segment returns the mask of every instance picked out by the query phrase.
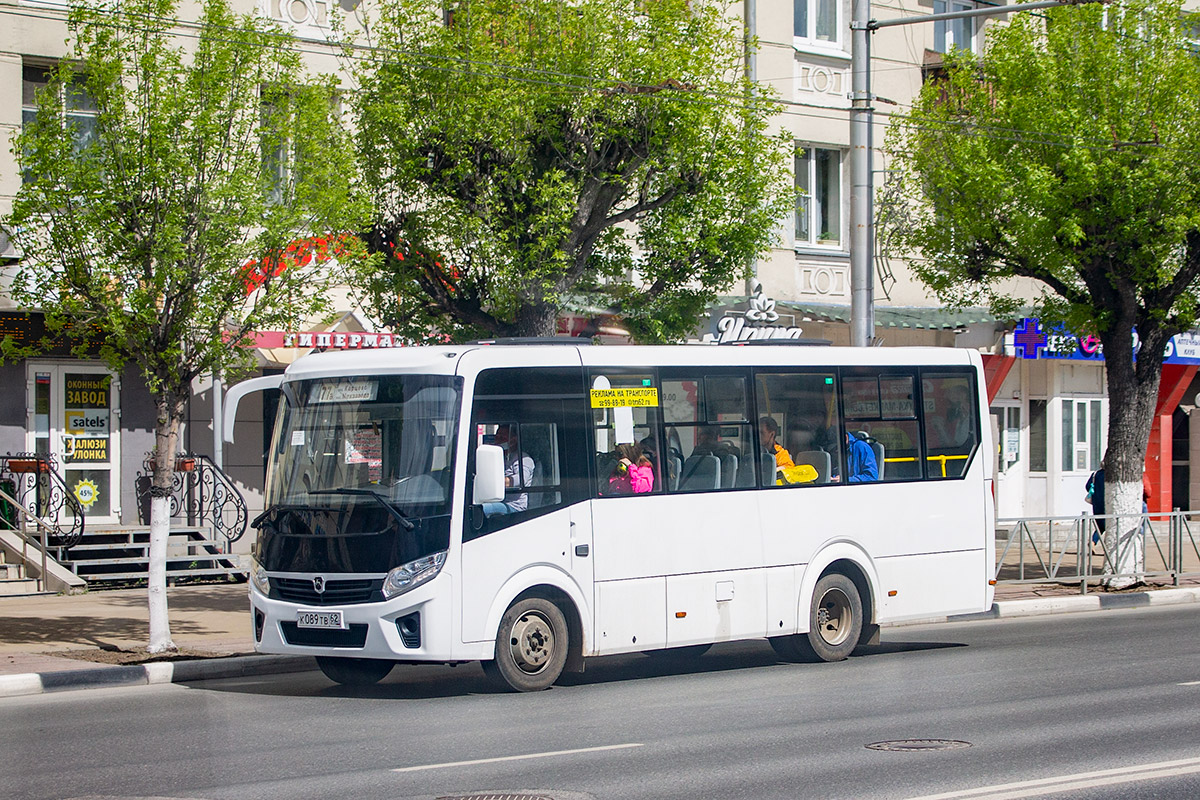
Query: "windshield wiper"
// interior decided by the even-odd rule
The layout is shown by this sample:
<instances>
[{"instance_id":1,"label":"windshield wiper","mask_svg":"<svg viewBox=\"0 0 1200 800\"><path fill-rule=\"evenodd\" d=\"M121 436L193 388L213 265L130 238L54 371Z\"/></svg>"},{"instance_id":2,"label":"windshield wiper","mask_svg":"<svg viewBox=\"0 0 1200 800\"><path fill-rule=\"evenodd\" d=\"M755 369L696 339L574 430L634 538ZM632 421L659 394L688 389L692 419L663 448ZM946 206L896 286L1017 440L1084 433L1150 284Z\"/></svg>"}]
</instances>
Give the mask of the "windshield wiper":
<instances>
[{"instance_id":1,"label":"windshield wiper","mask_svg":"<svg viewBox=\"0 0 1200 800\"><path fill-rule=\"evenodd\" d=\"M323 512L328 509L315 506L279 504L268 507L249 523L249 527L258 528L269 517L275 515L275 523L280 518L287 514L294 513L298 511L314 511Z\"/></svg>"},{"instance_id":2,"label":"windshield wiper","mask_svg":"<svg viewBox=\"0 0 1200 800\"><path fill-rule=\"evenodd\" d=\"M344 488L309 490L308 495L359 495L373 497L382 505L401 526L410 531L416 527L403 511L382 494L372 489L354 488Z\"/></svg>"}]
</instances>

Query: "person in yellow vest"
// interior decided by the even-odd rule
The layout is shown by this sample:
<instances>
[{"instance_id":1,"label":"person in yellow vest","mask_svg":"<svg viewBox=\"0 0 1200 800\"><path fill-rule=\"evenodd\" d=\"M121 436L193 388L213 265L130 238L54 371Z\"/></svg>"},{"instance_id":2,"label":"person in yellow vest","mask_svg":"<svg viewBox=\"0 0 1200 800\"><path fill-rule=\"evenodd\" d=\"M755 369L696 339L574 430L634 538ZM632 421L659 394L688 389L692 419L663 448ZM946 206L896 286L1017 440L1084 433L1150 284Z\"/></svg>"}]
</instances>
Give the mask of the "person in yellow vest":
<instances>
[{"instance_id":1,"label":"person in yellow vest","mask_svg":"<svg viewBox=\"0 0 1200 800\"><path fill-rule=\"evenodd\" d=\"M772 456L775 460L776 471L777 477L780 469L790 468L795 466L789 451L776 442L779 432L779 426L775 419L769 416L763 416L759 421L760 442L764 452ZM776 483L783 484L783 479L777 478Z\"/></svg>"}]
</instances>

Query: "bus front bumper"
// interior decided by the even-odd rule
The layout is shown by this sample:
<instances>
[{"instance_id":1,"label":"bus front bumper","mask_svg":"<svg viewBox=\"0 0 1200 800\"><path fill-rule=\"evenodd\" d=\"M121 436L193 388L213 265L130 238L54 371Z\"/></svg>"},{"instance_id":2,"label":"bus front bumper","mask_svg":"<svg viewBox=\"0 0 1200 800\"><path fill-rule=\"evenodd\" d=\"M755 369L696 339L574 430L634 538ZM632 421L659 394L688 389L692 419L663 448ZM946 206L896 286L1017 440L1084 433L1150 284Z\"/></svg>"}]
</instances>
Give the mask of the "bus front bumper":
<instances>
[{"instance_id":1,"label":"bus front bumper","mask_svg":"<svg viewBox=\"0 0 1200 800\"><path fill-rule=\"evenodd\" d=\"M333 605L309 605L269 598L251 583L250 600L256 652L275 654L297 654L420 661L448 661L472 659L480 656L455 652L453 627L448 575L442 575L408 593L380 602Z\"/></svg>"}]
</instances>

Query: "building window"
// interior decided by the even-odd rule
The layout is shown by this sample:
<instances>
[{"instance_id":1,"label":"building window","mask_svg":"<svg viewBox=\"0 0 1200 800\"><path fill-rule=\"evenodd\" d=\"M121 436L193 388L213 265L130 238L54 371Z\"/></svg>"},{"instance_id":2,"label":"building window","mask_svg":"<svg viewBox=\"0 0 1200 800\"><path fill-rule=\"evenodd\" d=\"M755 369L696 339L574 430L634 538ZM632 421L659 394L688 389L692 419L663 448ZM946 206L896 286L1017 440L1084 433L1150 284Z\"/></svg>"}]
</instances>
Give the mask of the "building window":
<instances>
[{"instance_id":1,"label":"building window","mask_svg":"<svg viewBox=\"0 0 1200 800\"><path fill-rule=\"evenodd\" d=\"M795 178L797 193L795 224L795 242L797 246L811 245L840 246L842 238L841 209L841 151L817 147L807 147L797 154L795 161Z\"/></svg>"},{"instance_id":2,"label":"building window","mask_svg":"<svg viewBox=\"0 0 1200 800\"><path fill-rule=\"evenodd\" d=\"M269 203L276 206L283 205L289 193L288 189L291 182L294 157L291 140L282 133L288 126L279 124L275 118L286 113L273 103L263 101L261 109L261 123L263 135L260 143L265 186Z\"/></svg>"},{"instance_id":3,"label":"building window","mask_svg":"<svg viewBox=\"0 0 1200 800\"><path fill-rule=\"evenodd\" d=\"M954 48L975 52L977 25L977 18L960 18L956 19L935 21L935 39L934 50L945 53ZM975 3L962 0L934 0L934 13L939 14L973 10L977 7Z\"/></svg>"},{"instance_id":4,"label":"building window","mask_svg":"<svg viewBox=\"0 0 1200 800\"><path fill-rule=\"evenodd\" d=\"M810 43L815 42L837 43L838 39L838 11L840 4L837 0L794 0L794 38Z\"/></svg>"},{"instance_id":5,"label":"building window","mask_svg":"<svg viewBox=\"0 0 1200 800\"><path fill-rule=\"evenodd\" d=\"M260 88L260 150L264 184L268 202L274 205L282 205L290 201L295 187L304 177L300 174L306 163L305 143L290 134L306 100L276 86L265 85ZM342 117L341 96L335 92L327 97L330 119L336 120Z\"/></svg>"},{"instance_id":6,"label":"building window","mask_svg":"<svg viewBox=\"0 0 1200 800\"><path fill-rule=\"evenodd\" d=\"M1029 404L1029 468L1031 472L1047 472L1047 436L1048 432L1047 419L1047 400L1041 399L1030 399Z\"/></svg>"},{"instance_id":7,"label":"building window","mask_svg":"<svg viewBox=\"0 0 1200 800\"><path fill-rule=\"evenodd\" d=\"M76 153L95 142L97 127L97 108L93 99L87 91L82 75L75 75L64 88L57 100L64 115L64 121L74 132ZM22 126L29 126L38 114L39 104L45 100L44 91L49 85L57 66L44 64L24 64L22 71ZM26 172L25 179L30 179Z\"/></svg>"},{"instance_id":8,"label":"building window","mask_svg":"<svg viewBox=\"0 0 1200 800\"><path fill-rule=\"evenodd\" d=\"M1062 401L1062 471L1090 471L1100 468L1102 457L1102 400L1082 400L1065 397Z\"/></svg>"}]
</instances>

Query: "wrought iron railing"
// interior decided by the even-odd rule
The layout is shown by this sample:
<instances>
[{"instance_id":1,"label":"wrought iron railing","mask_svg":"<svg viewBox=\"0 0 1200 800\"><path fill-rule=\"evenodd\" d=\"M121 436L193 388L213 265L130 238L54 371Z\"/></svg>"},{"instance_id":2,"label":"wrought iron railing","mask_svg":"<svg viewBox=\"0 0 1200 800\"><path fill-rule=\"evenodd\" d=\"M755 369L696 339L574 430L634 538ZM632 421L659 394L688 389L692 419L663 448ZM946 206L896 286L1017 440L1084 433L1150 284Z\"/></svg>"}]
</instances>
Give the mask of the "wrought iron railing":
<instances>
[{"instance_id":1,"label":"wrought iron railing","mask_svg":"<svg viewBox=\"0 0 1200 800\"><path fill-rule=\"evenodd\" d=\"M996 520L997 530L1008 530L1008 537L1004 544L997 543L995 578L1000 583L1078 583L1083 594L1090 586L1111 579L1166 579L1178 586L1181 578L1200 576L1200 548L1194 528L1200 512L1176 511L1168 513L1145 513L1130 515L1099 515L1082 514L1076 517L1025 517ZM1140 566L1136 572L1120 571L1131 562L1130 554L1141 548Z\"/></svg>"},{"instance_id":2,"label":"wrought iron railing","mask_svg":"<svg viewBox=\"0 0 1200 800\"><path fill-rule=\"evenodd\" d=\"M205 456L182 454L176 458L170 502L170 517L187 525L208 525L229 543L240 539L247 527L248 511L244 498L226 473ZM154 465L154 456L148 454L143 463L143 470L138 479L139 508L142 524L149 524L149 491Z\"/></svg>"},{"instance_id":3,"label":"wrought iron railing","mask_svg":"<svg viewBox=\"0 0 1200 800\"><path fill-rule=\"evenodd\" d=\"M58 470L58 465L54 457L33 453L18 453L0 456L0 487L22 507L51 526L47 533L47 543L49 547L65 550L78 544L84 535L85 513L81 504L68 487ZM0 524L9 529L22 531L29 526L28 515L23 514L8 501L0 497Z\"/></svg>"}]
</instances>

